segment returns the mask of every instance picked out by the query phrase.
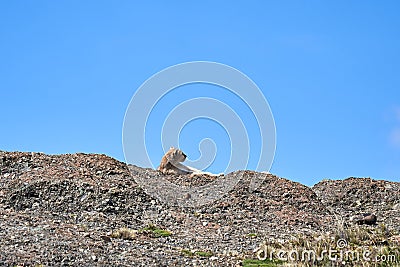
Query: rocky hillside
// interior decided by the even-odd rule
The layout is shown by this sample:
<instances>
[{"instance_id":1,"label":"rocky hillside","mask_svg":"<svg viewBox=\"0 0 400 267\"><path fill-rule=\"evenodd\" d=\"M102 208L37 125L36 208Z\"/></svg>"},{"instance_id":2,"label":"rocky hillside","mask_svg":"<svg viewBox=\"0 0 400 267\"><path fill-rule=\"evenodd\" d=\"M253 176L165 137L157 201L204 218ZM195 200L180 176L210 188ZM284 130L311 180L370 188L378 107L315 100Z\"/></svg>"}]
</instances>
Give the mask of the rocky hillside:
<instances>
[{"instance_id":1,"label":"rocky hillside","mask_svg":"<svg viewBox=\"0 0 400 267\"><path fill-rule=\"evenodd\" d=\"M266 239L284 240L294 236L308 236L333 231L338 220L351 224L360 215L368 212L376 214L379 222L396 231L400 231L400 183L381 181L364 178L351 178L341 181L323 181L311 188L274 175L240 170L242 178L233 190L215 202L198 208L190 208L168 205L149 195L135 181L135 177L156 177L163 175L154 170L130 166L104 155L88 154L47 155L39 153L0 152L0 266L11 266L22 265L126 266L240 266L245 258L254 258L254 250ZM168 181L188 185L203 183L210 178L202 177L167 176ZM249 192L249 182L254 177L265 177L263 184L255 191Z\"/></svg>"}]
</instances>

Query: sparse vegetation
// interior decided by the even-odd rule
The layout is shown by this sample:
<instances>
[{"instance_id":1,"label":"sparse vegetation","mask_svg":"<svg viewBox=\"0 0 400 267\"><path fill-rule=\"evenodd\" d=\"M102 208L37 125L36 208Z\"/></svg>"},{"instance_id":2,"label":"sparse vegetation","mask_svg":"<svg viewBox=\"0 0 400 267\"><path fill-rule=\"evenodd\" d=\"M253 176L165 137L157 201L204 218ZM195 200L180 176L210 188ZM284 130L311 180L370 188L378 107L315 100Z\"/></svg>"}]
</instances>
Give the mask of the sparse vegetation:
<instances>
[{"instance_id":1,"label":"sparse vegetation","mask_svg":"<svg viewBox=\"0 0 400 267\"><path fill-rule=\"evenodd\" d=\"M278 261L272 261L268 259L264 260L252 259L245 259L242 263L243 267L272 267L279 266L282 264Z\"/></svg>"},{"instance_id":2,"label":"sparse vegetation","mask_svg":"<svg viewBox=\"0 0 400 267\"><path fill-rule=\"evenodd\" d=\"M213 256L213 253L209 251L192 251L187 249L183 249L182 251L181 249L182 254L186 256L187 257L195 257L195 256L208 258L209 257Z\"/></svg>"},{"instance_id":3,"label":"sparse vegetation","mask_svg":"<svg viewBox=\"0 0 400 267\"><path fill-rule=\"evenodd\" d=\"M196 251L195 254L196 255L200 257L209 257L213 256L213 253L208 251Z\"/></svg>"},{"instance_id":4,"label":"sparse vegetation","mask_svg":"<svg viewBox=\"0 0 400 267\"><path fill-rule=\"evenodd\" d=\"M267 261L270 256L277 257L277 251L283 251L287 252L284 257L289 262L294 263L298 266L326 266L330 264L335 264L339 262L345 262L347 266L358 266L360 263L363 266L393 266L400 260L400 247L398 243L392 241L391 237L399 234L394 231L389 231L383 223L377 226L354 225L347 227L342 224L338 224L337 232L332 234L316 235L308 237L302 236L293 237L292 239L284 243L276 242L265 242L260 247L260 254L261 258L267 257ZM377 257L385 259L386 261L376 262ZM365 251L368 251L368 257L363 256ZM248 261L249 264L243 266L250 266L251 261ZM330 251L335 252L329 256ZM263 265L253 265L256 266L265 266ZM276 266L274 265L264 265L267 266Z\"/></svg>"},{"instance_id":5,"label":"sparse vegetation","mask_svg":"<svg viewBox=\"0 0 400 267\"><path fill-rule=\"evenodd\" d=\"M114 238L119 238L127 240L132 240L136 238L137 234L138 231L136 230L131 229L124 227L125 228L121 228L116 231L112 232L111 236L109 237Z\"/></svg>"},{"instance_id":6,"label":"sparse vegetation","mask_svg":"<svg viewBox=\"0 0 400 267\"><path fill-rule=\"evenodd\" d=\"M173 234L170 231L159 228L156 226L152 224L147 227L139 231L141 233L150 233L153 237L157 238L162 237L167 237Z\"/></svg>"},{"instance_id":7,"label":"sparse vegetation","mask_svg":"<svg viewBox=\"0 0 400 267\"><path fill-rule=\"evenodd\" d=\"M196 255L191 251L186 249L182 249L184 250L181 250L182 254L188 257L192 257Z\"/></svg>"}]
</instances>

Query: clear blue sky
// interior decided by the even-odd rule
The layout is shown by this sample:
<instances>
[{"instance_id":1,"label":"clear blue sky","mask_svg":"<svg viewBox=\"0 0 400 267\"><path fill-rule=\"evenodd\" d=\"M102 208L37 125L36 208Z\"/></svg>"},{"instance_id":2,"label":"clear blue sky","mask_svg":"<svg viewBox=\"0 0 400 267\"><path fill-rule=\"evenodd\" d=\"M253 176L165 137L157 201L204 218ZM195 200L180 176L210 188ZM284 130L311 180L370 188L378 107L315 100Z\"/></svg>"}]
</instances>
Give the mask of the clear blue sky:
<instances>
[{"instance_id":1,"label":"clear blue sky","mask_svg":"<svg viewBox=\"0 0 400 267\"><path fill-rule=\"evenodd\" d=\"M150 76L167 67L178 63L197 60L214 61L230 65L246 74L260 87L267 99L274 115L277 132L277 150L271 173L310 185L324 178L340 179L353 176L400 181L400 16L400 1L254 1L250 2L216 1L201 1L196 4L180 1L137 4L131 1L4 1L0 4L0 111L1 117L0 150L15 151L35 151L53 154L82 152L101 153L123 160L121 136L124 113L135 90Z\"/></svg>"}]
</instances>

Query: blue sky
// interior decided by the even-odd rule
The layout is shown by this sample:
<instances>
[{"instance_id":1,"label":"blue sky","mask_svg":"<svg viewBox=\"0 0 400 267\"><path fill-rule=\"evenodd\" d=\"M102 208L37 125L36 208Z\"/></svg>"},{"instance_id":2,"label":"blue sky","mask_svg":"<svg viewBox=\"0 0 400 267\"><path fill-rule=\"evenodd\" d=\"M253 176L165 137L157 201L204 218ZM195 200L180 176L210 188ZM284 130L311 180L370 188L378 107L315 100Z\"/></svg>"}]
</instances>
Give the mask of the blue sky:
<instances>
[{"instance_id":1,"label":"blue sky","mask_svg":"<svg viewBox=\"0 0 400 267\"><path fill-rule=\"evenodd\" d=\"M131 1L9 1L0 3L0 109L1 115L0 150L15 151L35 151L53 154L82 152L107 154L120 160L124 159L121 137L124 114L132 96L140 85L152 75L165 68L183 62L201 60L218 62L232 66L249 76L263 92L272 110L276 124L277 140L276 154L271 173L310 185L324 178L340 179L353 176L400 181L400 22L398 1L258 1L249 2L203 1L196 4L181 1L155 2L138 5Z\"/></svg>"}]
</instances>

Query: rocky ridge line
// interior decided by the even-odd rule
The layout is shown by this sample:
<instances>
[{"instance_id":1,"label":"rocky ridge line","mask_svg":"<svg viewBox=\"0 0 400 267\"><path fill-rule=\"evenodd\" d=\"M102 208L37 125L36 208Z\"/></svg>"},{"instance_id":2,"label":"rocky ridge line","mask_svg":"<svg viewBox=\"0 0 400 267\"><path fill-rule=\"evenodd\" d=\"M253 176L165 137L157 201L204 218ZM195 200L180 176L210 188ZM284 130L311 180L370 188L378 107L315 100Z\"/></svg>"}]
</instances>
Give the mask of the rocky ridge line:
<instances>
[{"instance_id":1,"label":"rocky ridge line","mask_svg":"<svg viewBox=\"0 0 400 267\"><path fill-rule=\"evenodd\" d=\"M367 178L351 178L341 181L322 181L311 188L271 174L258 173L251 171L241 171L242 178L232 191L209 205L198 208L185 208L168 205L149 195L135 182L135 177L156 177L162 174L154 170L130 166L104 155L88 154L44 155L40 153L0 152L0 261L0 265L40 264L47 265L110 265L129 266L133 264L140 266L195 266L199 265L234 266L244 258L254 256L253 250L266 238L283 239L296 235L317 235L324 232L333 231L338 217L349 223L362 212L375 212L379 222L384 222L388 227L399 231L400 214L399 201L400 183L374 180ZM118 228L142 229L152 224L172 232L171 236L156 238L142 235L133 240L114 239L107 238ZM196 185L205 183L201 176L191 180L181 176L167 176L168 180L179 184ZM248 190L252 177L262 175L265 181L254 193ZM189 256L181 251L202 251L211 253L209 257Z\"/></svg>"}]
</instances>

